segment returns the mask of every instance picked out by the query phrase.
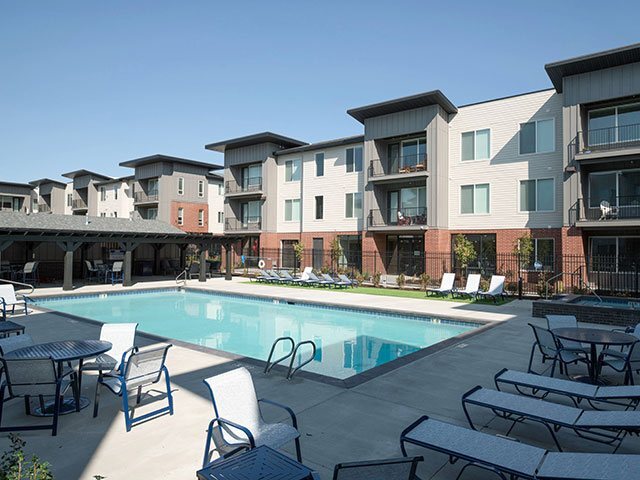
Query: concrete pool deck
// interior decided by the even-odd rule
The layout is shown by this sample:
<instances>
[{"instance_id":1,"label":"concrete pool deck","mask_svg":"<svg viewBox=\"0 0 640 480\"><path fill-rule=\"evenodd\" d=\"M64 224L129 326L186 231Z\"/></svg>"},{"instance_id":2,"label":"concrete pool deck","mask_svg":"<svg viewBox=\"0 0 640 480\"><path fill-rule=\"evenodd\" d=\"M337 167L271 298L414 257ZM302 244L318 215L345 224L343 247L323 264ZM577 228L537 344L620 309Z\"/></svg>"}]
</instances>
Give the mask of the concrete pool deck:
<instances>
[{"instance_id":1,"label":"concrete pool deck","mask_svg":"<svg viewBox=\"0 0 640 480\"><path fill-rule=\"evenodd\" d=\"M334 463L400 456L399 434L408 424L425 414L462 425L466 423L460 401L462 394L476 385L491 386L494 374L501 368L526 369L533 337L527 323L543 324L542 319L532 319L530 301L514 301L498 307L337 292L250 285L241 280L211 279L203 285L191 280L188 286L259 295L286 297L301 301L318 301L355 307L395 309L423 314L471 319L500 321L499 325L350 389L298 378L290 382L277 373L265 377L258 366L175 345L169 352L168 361L174 392L175 414L151 420L126 433L118 398L103 391L99 417L92 419L92 407L60 418L58 437L52 437L45 432L22 432L21 437L27 441L26 451L50 462L56 479L90 479L101 474L109 480L134 478L145 479L193 479L202 459L206 428L214 413L202 379L242 365L252 372L258 395L289 405L298 415L304 464L319 471L322 479L329 479ZM53 313L35 313L26 317L17 315L14 320L24 324L36 342L81 338L98 338L99 325L75 320ZM414 448L408 454L424 454L425 460L418 471L422 479L454 479L462 465L449 465L446 456ZM525 442L551 448L552 443L543 427L531 424L517 426L511 435ZM26 417L20 399L7 402L2 426L18 423L35 423L39 420ZM559 437L569 451L610 451L608 447L578 439L569 433L561 432ZM491 433L505 433L508 424L479 411L473 417ZM640 439L630 436L622 445L620 453L640 453ZM83 383L83 394L93 398L96 377L86 373ZM119 290L123 287L98 285L79 288L78 293ZM175 287L174 281L139 284L132 288ZM464 478L496 478L476 470ZM38 294L61 294L61 289L38 289ZM277 411L265 411L268 419L282 419ZM7 434L3 433L0 440L3 452L8 445ZM139 336L138 345L153 343L147 338ZM286 449L293 453L293 444Z\"/></svg>"}]
</instances>

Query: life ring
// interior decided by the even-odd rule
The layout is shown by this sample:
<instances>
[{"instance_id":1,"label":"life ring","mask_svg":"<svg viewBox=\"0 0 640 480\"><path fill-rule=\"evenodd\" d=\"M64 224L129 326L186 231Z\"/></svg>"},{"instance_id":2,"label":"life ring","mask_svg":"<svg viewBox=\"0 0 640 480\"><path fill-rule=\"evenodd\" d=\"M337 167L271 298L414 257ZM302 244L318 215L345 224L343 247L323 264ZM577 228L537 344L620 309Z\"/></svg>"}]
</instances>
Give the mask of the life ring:
<instances>
[{"instance_id":1,"label":"life ring","mask_svg":"<svg viewBox=\"0 0 640 480\"><path fill-rule=\"evenodd\" d=\"M260 259L258 263L258 267L261 269L264 269L265 265L265 261L262 259Z\"/></svg>"}]
</instances>

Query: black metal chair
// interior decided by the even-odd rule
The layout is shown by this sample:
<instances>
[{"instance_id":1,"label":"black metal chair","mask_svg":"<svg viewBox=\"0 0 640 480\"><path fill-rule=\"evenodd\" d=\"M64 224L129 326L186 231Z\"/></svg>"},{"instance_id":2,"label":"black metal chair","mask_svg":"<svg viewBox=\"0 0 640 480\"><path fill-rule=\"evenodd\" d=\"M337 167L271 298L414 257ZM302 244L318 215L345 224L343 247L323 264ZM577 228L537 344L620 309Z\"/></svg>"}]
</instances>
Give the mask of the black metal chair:
<instances>
[{"instance_id":1,"label":"black metal chair","mask_svg":"<svg viewBox=\"0 0 640 480\"><path fill-rule=\"evenodd\" d=\"M602 352L599 357L598 368L601 368L605 366L609 367L618 372L625 374L624 381L624 385L635 385L633 373L640 371L640 340L635 343L627 350L620 352L609 349Z\"/></svg>"},{"instance_id":2,"label":"black metal chair","mask_svg":"<svg viewBox=\"0 0 640 480\"><path fill-rule=\"evenodd\" d=\"M45 430L52 429L52 436L57 436L58 419L64 396L69 388L73 388L76 401L78 401L78 393L75 389L75 371L69 370L58 377L56 365L52 359L1 359L5 380L0 387L0 432L13 431ZM39 398L41 410L45 409L44 397L54 397L54 405L52 415L52 423L45 425L9 426L1 427L5 401L18 397L24 397L25 414L30 415L31 411L30 401L32 396ZM10 395L5 400L5 391Z\"/></svg>"},{"instance_id":3,"label":"black metal chair","mask_svg":"<svg viewBox=\"0 0 640 480\"><path fill-rule=\"evenodd\" d=\"M422 456L416 456L414 457L403 457L390 459L342 463L335 465L332 480L360 480L364 479L373 480L415 480L418 463L424 460Z\"/></svg>"},{"instance_id":4,"label":"black metal chair","mask_svg":"<svg viewBox=\"0 0 640 480\"><path fill-rule=\"evenodd\" d=\"M550 376L554 376L556 364L560 363L560 373L565 374L568 364L576 364L579 362L590 363L588 358L584 352L568 349L561 345L551 330L529 324L533 331L536 340L532 346L528 367L528 373L539 373L532 370L532 365L536 349L540 352L542 364L549 360L553 361Z\"/></svg>"}]
</instances>

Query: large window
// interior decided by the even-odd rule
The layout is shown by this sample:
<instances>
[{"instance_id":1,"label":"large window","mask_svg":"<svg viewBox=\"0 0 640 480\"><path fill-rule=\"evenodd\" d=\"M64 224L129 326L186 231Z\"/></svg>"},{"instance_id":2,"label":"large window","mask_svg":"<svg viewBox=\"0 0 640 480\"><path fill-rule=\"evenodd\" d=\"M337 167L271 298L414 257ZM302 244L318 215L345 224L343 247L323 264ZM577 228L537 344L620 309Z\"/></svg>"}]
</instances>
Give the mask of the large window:
<instances>
[{"instance_id":1,"label":"large window","mask_svg":"<svg viewBox=\"0 0 640 480\"><path fill-rule=\"evenodd\" d=\"M301 162L298 158L294 160L289 160L285 161L285 182L293 182L300 181L301 177Z\"/></svg>"},{"instance_id":2,"label":"large window","mask_svg":"<svg viewBox=\"0 0 640 480\"><path fill-rule=\"evenodd\" d=\"M155 178L153 179L149 179L147 185L147 189L149 197L150 196L158 195L158 180L159 179Z\"/></svg>"},{"instance_id":3,"label":"large window","mask_svg":"<svg viewBox=\"0 0 640 480\"><path fill-rule=\"evenodd\" d=\"M316 196L315 199L315 219L323 219L323 196Z\"/></svg>"},{"instance_id":4,"label":"large window","mask_svg":"<svg viewBox=\"0 0 640 480\"><path fill-rule=\"evenodd\" d=\"M638 207L640 204L640 170L624 170L622 171L616 171L592 173L589 176L589 207L594 208L599 208L601 201L608 201L612 206L625 207ZM620 209L619 216L624 216L628 212L624 209Z\"/></svg>"},{"instance_id":5,"label":"large window","mask_svg":"<svg viewBox=\"0 0 640 480\"><path fill-rule=\"evenodd\" d=\"M241 172L242 180L242 188L245 190L257 190L261 187L262 177L262 164L256 164L243 168Z\"/></svg>"},{"instance_id":6,"label":"large window","mask_svg":"<svg viewBox=\"0 0 640 480\"><path fill-rule=\"evenodd\" d=\"M532 180L524 180L520 182L520 212L549 212L554 210L555 201L554 188L554 179L534 179Z\"/></svg>"},{"instance_id":7,"label":"large window","mask_svg":"<svg viewBox=\"0 0 640 480\"><path fill-rule=\"evenodd\" d=\"M23 199L19 197L5 196L0 196L0 210L19 211L22 209Z\"/></svg>"},{"instance_id":8,"label":"large window","mask_svg":"<svg viewBox=\"0 0 640 480\"><path fill-rule=\"evenodd\" d=\"M534 249L532 253L531 264L529 268L533 268L533 266L536 262L540 262L542 265L544 270L553 270L554 266L555 252L555 244L554 239L548 238L537 238L533 239Z\"/></svg>"},{"instance_id":9,"label":"large window","mask_svg":"<svg viewBox=\"0 0 640 480\"><path fill-rule=\"evenodd\" d=\"M546 153L555 151L555 123L554 119L544 119L520 124L519 141L519 150L520 154L542 153Z\"/></svg>"},{"instance_id":10,"label":"large window","mask_svg":"<svg viewBox=\"0 0 640 480\"><path fill-rule=\"evenodd\" d=\"M465 185L461 186L461 214L486 214L490 212L490 184L478 184L474 185Z\"/></svg>"},{"instance_id":11,"label":"large window","mask_svg":"<svg viewBox=\"0 0 640 480\"><path fill-rule=\"evenodd\" d=\"M140 211L142 216L144 219L153 220L157 219L158 212L158 208L148 208L148 209Z\"/></svg>"},{"instance_id":12,"label":"large window","mask_svg":"<svg viewBox=\"0 0 640 480\"><path fill-rule=\"evenodd\" d=\"M345 218L362 218L362 193L348 193L345 197Z\"/></svg>"},{"instance_id":13,"label":"large window","mask_svg":"<svg viewBox=\"0 0 640 480\"><path fill-rule=\"evenodd\" d=\"M615 143L620 143L640 140L640 103L623 105L598 109L589 111L588 134L588 145L593 146Z\"/></svg>"},{"instance_id":14,"label":"large window","mask_svg":"<svg viewBox=\"0 0 640 480\"><path fill-rule=\"evenodd\" d=\"M490 129L482 129L484 130L471 131L462 133L461 138L462 147L461 148L461 160L465 161L490 159Z\"/></svg>"},{"instance_id":15,"label":"large window","mask_svg":"<svg viewBox=\"0 0 640 480\"><path fill-rule=\"evenodd\" d=\"M295 254L294 246L299 241L295 240L281 240L282 258L282 264L283 268L295 269L300 268L299 262Z\"/></svg>"},{"instance_id":16,"label":"large window","mask_svg":"<svg viewBox=\"0 0 640 480\"><path fill-rule=\"evenodd\" d=\"M316 177L320 177L324 176L324 167L325 157L324 153L316 153L315 155L315 159Z\"/></svg>"},{"instance_id":17,"label":"large window","mask_svg":"<svg viewBox=\"0 0 640 480\"><path fill-rule=\"evenodd\" d=\"M590 242L591 263L590 267L592 271L615 271L622 272L635 271L640 260L640 236L629 236L627 237L591 237Z\"/></svg>"},{"instance_id":18,"label":"large window","mask_svg":"<svg viewBox=\"0 0 640 480\"><path fill-rule=\"evenodd\" d=\"M261 216L260 201L250 201L252 202L241 203L241 217L244 228L245 227L252 223L255 224L260 222Z\"/></svg>"},{"instance_id":19,"label":"large window","mask_svg":"<svg viewBox=\"0 0 640 480\"><path fill-rule=\"evenodd\" d=\"M285 221L300 221L300 199L289 199L285 201Z\"/></svg>"},{"instance_id":20,"label":"large window","mask_svg":"<svg viewBox=\"0 0 640 480\"><path fill-rule=\"evenodd\" d=\"M363 151L362 147L355 147L346 149L346 172L359 172L363 170Z\"/></svg>"},{"instance_id":21,"label":"large window","mask_svg":"<svg viewBox=\"0 0 640 480\"><path fill-rule=\"evenodd\" d=\"M480 273L484 275L490 275L495 273L496 269L496 234L468 234L464 236L473 244L476 253L476 257L468 266L467 273ZM451 241L453 254L454 266L457 270L461 268L460 262L456 257L454 248L456 235L452 235Z\"/></svg>"},{"instance_id":22,"label":"large window","mask_svg":"<svg viewBox=\"0 0 640 480\"><path fill-rule=\"evenodd\" d=\"M338 239L341 249L341 255L337 261L339 266L343 268L351 268L361 270L362 250L362 241L360 235L339 235Z\"/></svg>"}]
</instances>

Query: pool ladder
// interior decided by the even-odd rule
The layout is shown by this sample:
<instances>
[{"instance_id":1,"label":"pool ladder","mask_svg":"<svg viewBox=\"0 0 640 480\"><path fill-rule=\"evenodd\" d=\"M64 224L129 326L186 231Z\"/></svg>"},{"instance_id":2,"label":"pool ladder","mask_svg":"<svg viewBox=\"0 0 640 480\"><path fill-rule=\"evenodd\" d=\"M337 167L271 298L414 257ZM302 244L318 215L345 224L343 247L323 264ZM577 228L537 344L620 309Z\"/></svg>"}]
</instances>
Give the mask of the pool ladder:
<instances>
[{"instance_id":1,"label":"pool ladder","mask_svg":"<svg viewBox=\"0 0 640 480\"><path fill-rule=\"evenodd\" d=\"M264 372L266 374L268 374L274 366L287 359L291 358L286 378L290 381L297 371L314 360L317 349L315 343L309 339L296 344L293 338L288 336L277 338L272 345ZM310 357L295 368L293 366L294 362L297 357L298 350L304 345L311 345L312 348ZM276 346L281 342L287 342L290 344L290 348L289 352L280 358L272 361Z\"/></svg>"}]
</instances>

